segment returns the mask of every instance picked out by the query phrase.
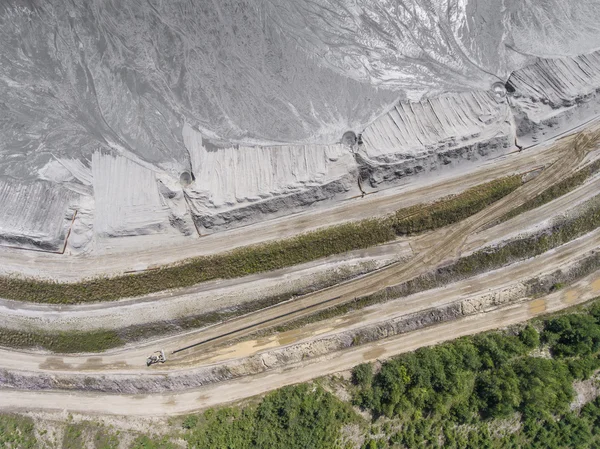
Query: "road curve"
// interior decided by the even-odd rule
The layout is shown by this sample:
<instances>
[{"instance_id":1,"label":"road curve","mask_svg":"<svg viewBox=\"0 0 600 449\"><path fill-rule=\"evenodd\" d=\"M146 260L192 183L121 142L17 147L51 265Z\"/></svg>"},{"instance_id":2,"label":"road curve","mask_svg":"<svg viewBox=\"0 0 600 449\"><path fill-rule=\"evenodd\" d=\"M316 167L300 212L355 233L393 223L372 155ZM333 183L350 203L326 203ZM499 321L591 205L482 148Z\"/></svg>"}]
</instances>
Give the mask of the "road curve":
<instances>
[{"instance_id":1,"label":"road curve","mask_svg":"<svg viewBox=\"0 0 600 449\"><path fill-rule=\"evenodd\" d=\"M111 395L79 392L0 390L0 409L4 411L67 410L80 413L134 416L162 416L182 414L255 396L284 386L307 381L321 376L346 370L361 363L389 358L395 355L442 342L525 321L540 314L554 312L569 306L584 302L600 294L600 274L596 273L579 282L566 291L562 291L540 298L451 322L441 324L398 336L331 354L327 356L257 375L220 383L183 392L145 395Z\"/></svg>"}]
</instances>

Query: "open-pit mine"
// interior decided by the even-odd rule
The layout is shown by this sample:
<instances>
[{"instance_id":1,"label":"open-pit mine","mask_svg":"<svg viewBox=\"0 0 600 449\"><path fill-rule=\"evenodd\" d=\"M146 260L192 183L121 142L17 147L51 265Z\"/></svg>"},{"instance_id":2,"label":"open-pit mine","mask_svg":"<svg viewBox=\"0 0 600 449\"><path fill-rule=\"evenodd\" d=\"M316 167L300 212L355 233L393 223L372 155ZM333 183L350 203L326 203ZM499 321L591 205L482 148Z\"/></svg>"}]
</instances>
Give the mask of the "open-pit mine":
<instances>
[{"instance_id":1,"label":"open-pit mine","mask_svg":"<svg viewBox=\"0 0 600 449\"><path fill-rule=\"evenodd\" d=\"M172 417L249 399L278 388L340 373L366 362L379 363L401 353L493 329L502 329L600 297L600 0L550 0L2 0L0 10L0 413L28 416L38 424L97 416L130 433Z\"/></svg>"}]
</instances>

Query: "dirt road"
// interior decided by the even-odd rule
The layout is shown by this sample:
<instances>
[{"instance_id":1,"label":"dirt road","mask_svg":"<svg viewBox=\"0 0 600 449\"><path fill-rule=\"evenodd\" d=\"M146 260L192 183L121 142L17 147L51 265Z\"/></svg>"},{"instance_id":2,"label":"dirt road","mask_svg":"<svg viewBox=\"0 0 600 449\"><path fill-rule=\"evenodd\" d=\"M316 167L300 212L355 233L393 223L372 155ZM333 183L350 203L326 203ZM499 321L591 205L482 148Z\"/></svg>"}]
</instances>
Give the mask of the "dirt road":
<instances>
[{"instance_id":1,"label":"dirt road","mask_svg":"<svg viewBox=\"0 0 600 449\"><path fill-rule=\"evenodd\" d=\"M217 384L180 393L173 393L146 395L111 395L54 391L47 392L0 390L0 406L3 411L48 410L69 410L73 412L127 415L132 416L159 416L181 414L258 395L283 386L307 381L317 377L346 370L363 362L386 359L395 355L460 337L521 322L543 313L553 312L568 306L586 301L600 294L600 275L596 274L581 281L569 289L548 296L483 314L427 328L422 330L343 351L318 359L258 375Z\"/></svg>"},{"instance_id":2,"label":"dirt road","mask_svg":"<svg viewBox=\"0 0 600 449\"><path fill-rule=\"evenodd\" d=\"M593 249L600 247L600 229L537 257L506 266L500 269L454 283L439 289L430 290L349 313L341 317L311 324L300 329L275 335L271 338L239 343L232 346L202 346L174 355L169 354L172 350L198 340L206 331L202 330L107 352L102 354L56 355L10 350L0 350L0 369L58 374L63 373L102 373L106 374L160 376L177 371L187 370L191 371L198 367L219 363L225 360L250 356L273 347L286 346L300 342L314 340L346 330L359 328L367 325L454 302L482 292L488 293L514 285L530 278L554 271L582 258ZM156 348L164 348L168 354L169 360L167 364L154 366L150 369L145 367L145 357Z\"/></svg>"},{"instance_id":3,"label":"dirt road","mask_svg":"<svg viewBox=\"0 0 600 449\"><path fill-rule=\"evenodd\" d=\"M46 371L58 375L62 372L87 372L108 375L160 376L170 372L193 369L199 363L213 363L222 359L223 353L213 352L212 360L209 356L217 345L262 329L310 314L321 308L326 308L410 279L461 253L469 236L515 207L532 198L576 169L585 156L585 152L574 149L570 139L537 154L560 159L545 170L536 178L485 210L457 224L428 235L428 246L424 245L409 264L397 264L305 297L202 330L150 343L171 350L189 343L211 339L209 343L189 353L171 357L168 365L149 370L142 364L150 346L144 344L93 357L84 355L64 357L13 351L0 351L0 368L37 372ZM567 292L561 292L529 304L522 304L430 328L345 351L264 374L179 393L147 396L98 395L81 392L45 392L0 390L0 407L7 410L21 407L55 409L67 408L74 411L106 413L158 415L183 412L254 395L283 385L302 381L352 366L363 361L394 354L461 335L517 322L544 311L549 311L591 298L600 290L600 282L594 277L589 277ZM555 267L600 245L600 230L536 258L504 268L445 291L443 300L435 291L421 294L402 302L396 301L381 305L368 314L355 312L371 323L395 313L399 314L427 308L474 291L497 288L526 274ZM319 323L325 334L358 325L349 314L336 329L327 329L328 323ZM514 161L507 161L503 170L500 164L492 169L499 173L508 168L515 171ZM277 345L290 344L277 341Z\"/></svg>"}]
</instances>

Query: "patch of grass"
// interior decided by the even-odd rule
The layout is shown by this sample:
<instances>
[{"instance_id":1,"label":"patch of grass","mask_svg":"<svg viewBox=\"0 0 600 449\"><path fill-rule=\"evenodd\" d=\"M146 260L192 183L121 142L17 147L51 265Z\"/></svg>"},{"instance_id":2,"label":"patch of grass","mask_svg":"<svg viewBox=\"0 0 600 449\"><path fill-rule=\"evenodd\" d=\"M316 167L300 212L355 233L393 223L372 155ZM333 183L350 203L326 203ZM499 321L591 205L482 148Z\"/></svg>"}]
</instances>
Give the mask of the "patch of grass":
<instances>
[{"instance_id":1,"label":"patch of grass","mask_svg":"<svg viewBox=\"0 0 600 449\"><path fill-rule=\"evenodd\" d=\"M145 435L136 438L131 444L130 449L178 449L178 446L175 445L168 436L159 437L155 436L150 437Z\"/></svg>"},{"instance_id":2,"label":"patch of grass","mask_svg":"<svg viewBox=\"0 0 600 449\"><path fill-rule=\"evenodd\" d=\"M198 329L236 317L279 304L295 297L304 295L335 284L336 283L347 279L347 277L335 277L326 282L312 285L310 287L301 289L291 293L276 295L244 303L231 308L223 309L194 316L184 317L168 321L164 321L147 324L133 326L118 330L117 333L121 340L131 342L145 339L162 335L174 334L182 331Z\"/></svg>"},{"instance_id":3,"label":"patch of grass","mask_svg":"<svg viewBox=\"0 0 600 449\"><path fill-rule=\"evenodd\" d=\"M115 433L108 430L104 428L100 428L95 434L94 439L94 449L118 449L120 443L118 437Z\"/></svg>"},{"instance_id":4,"label":"patch of grass","mask_svg":"<svg viewBox=\"0 0 600 449\"><path fill-rule=\"evenodd\" d=\"M85 434L84 436L85 427L81 425L75 424L68 424L65 428L64 432L62 445L62 449L80 449L85 447Z\"/></svg>"},{"instance_id":5,"label":"patch of grass","mask_svg":"<svg viewBox=\"0 0 600 449\"><path fill-rule=\"evenodd\" d=\"M597 160L577 172L571 176L548 188L534 198L526 202L520 206L512 210L499 219L495 224L501 223L530 210L537 208L545 204L566 194L580 186L590 177L600 171L600 160Z\"/></svg>"},{"instance_id":6,"label":"patch of grass","mask_svg":"<svg viewBox=\"0 0 600 449\"><path fill-rule=\"evenodd\" d=\"M7 448L32 449L37 448L37 441L34 435L34 423L30 418L18 415L6 414L0 414L0 448Z\"/></svg>"},{"instance_id":7,"label":"patch of grass","mask_svg":"<svg viewBox=\"0 0 600 449\"><path fill-rule=\"evenodd\" d=\"M420 206L398 211L392 218L392 227L397 235L408 235L439 228L458 222L481 211L494 202L509 194L521 185L521 178L516 176L499 179L492 183L470 189L461 194L432 204L424 208Z\"/></svg>"},{"instance_id":8,"label":"patch of grass","mask_svg":"<svg viewBox=\"0 0 600 449\"><path fill-rule=\"evenodd\" d=\"M22 331L3 328L0 328L0 346L16 348L35 348L44 349L52 352L59 353L100 352L123 345L125 343L119 336L116 331L108 330L100 330L88 332L63 332L59 333L41 332Z\"/></svg>"},{"instance_id":9,"label":"patch of grass","mask_svg":"<svg viewBox=\"0 0 600 449\"><path fill-rule=\"evenodd\" d=\"M183 264L164 268L154 271L111 278L101 278L75 283L59 283L12 277L0 277L0 297L17 300L42 303L65 304L115 300L125 297L133 297L175 288L187 287L210 280L232 278L268 271L304 263L328 256L366 248L394 240L398 235L409 234L435 229L458 221L478 212L519 187L522 182L520 176L511 176L484 184L426 206L418 206L401 210L386 218L365 220L341 225L303 234L293 238L237 249L227 253L197 258Z\"/></svg>"}]
</instances>

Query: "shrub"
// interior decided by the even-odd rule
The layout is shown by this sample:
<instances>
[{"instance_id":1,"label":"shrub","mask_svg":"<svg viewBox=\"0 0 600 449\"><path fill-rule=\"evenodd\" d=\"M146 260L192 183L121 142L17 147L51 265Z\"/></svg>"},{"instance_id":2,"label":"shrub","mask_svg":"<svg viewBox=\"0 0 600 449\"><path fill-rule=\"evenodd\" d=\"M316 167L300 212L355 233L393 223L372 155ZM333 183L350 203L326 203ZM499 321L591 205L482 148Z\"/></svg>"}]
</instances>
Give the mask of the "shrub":
<instances>
[{"instance_id":1,"label":"shrub","mask_svg":"<svg viewBox=\"0 0 600 449\"><path fill-rule=\"evenodd\" d=\"M190 449L246 449L279 448L299 449L336 448L340 438L341 425L354 422L358 419L348 404L343 403L320 387L306 384L296 386L286 387L266 395L256 407L228 408L207 411L196 420L185 420L190 427L184 437Z\"/></svg>"},{"instance_id":2,"label":"shrub","mask_svg":"<svg viewBox=\"0 0 600 449\"><path fill-rule=\"evenodd\" d=\"M352 370L352 381L354 384L362 387L366 387L370 386L373 378L373 366L369 363L365 363L357 366Z\"/></svg>"},{"instance_id":3,"label":"shrub","mask_svg":"<svg viewBox=\"0 0 600 449\"><path fill-rule=\"evenodd\" d=\"M520 331L519 336L520 341L526 346L531 349L537 348L540 343L540 337L538 331L532 326L529 323L524 329Z\"/></svg>"}]
</instances>

